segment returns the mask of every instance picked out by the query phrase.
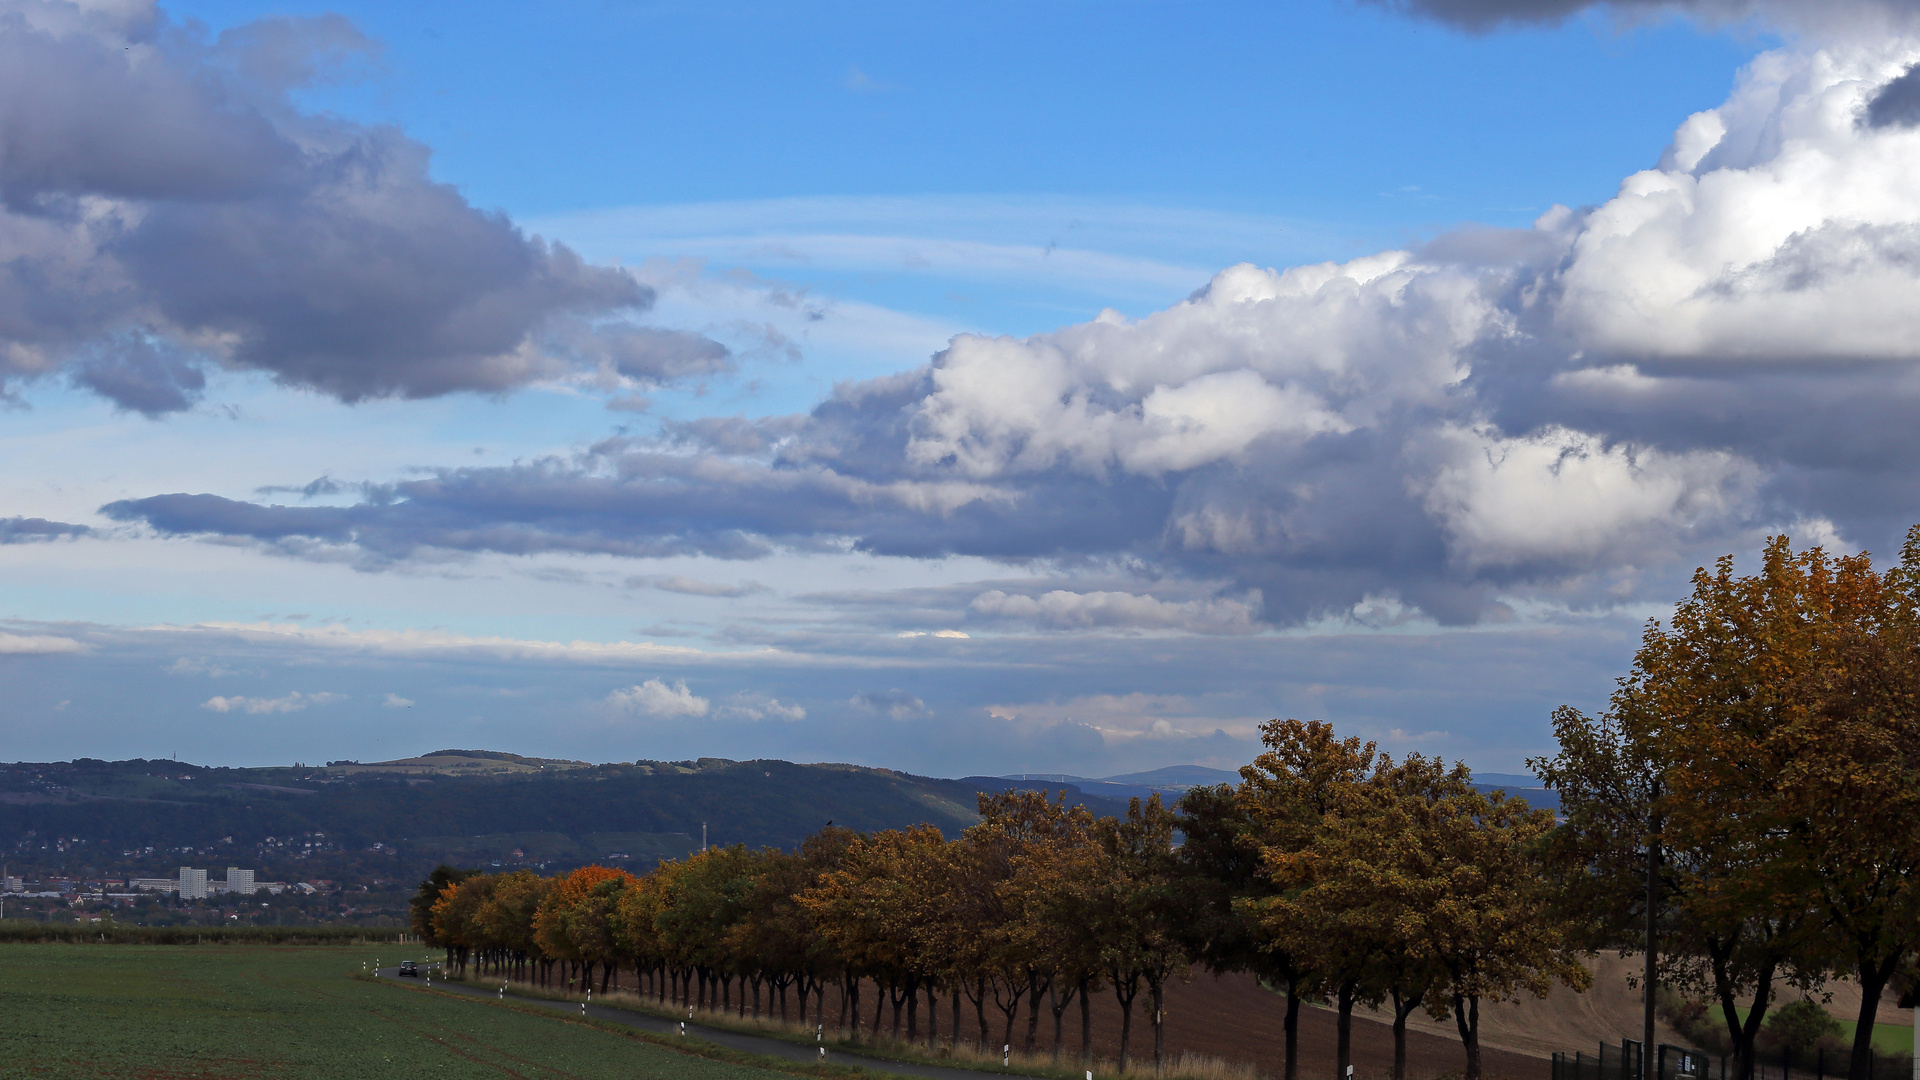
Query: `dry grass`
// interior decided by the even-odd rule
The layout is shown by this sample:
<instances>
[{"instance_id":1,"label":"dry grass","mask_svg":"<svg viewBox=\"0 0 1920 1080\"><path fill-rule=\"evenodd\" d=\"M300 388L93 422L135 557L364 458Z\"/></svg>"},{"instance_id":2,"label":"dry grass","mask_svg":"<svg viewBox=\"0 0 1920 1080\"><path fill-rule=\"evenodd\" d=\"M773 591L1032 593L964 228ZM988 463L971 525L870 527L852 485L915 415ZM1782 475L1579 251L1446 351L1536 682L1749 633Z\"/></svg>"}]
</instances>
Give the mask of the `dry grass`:
<instances>
[{"instance_id":1,"label":"dry grass","mask_svg":"<svg viewBox=\"0 0 1920 1080\"><path fill-rule=\"evenodd\" d=\"M1062 1080L1084 1080L1085 1072L1073 1047L1066 1048L1057 1062L1050 1051L1029 1054L1017 1049L1006 1055L998 1048L987 1050L970 1041L955 1042L950 1032L939 1037L935 1046L865 1031L849 1038L829 1023L819 1037L814 1023L782 1019L772 1015L741 1015L735 1010L676 1007L627 989L590 995L595 1002L665 1017L688 1019L717 1028L765 1035L788 1041L810 1043L821 1037L827 1047L858 1051L888 1058L1001 1071L1004 1060L1009 1071ZM1170 1055L1163 1068L1156 1072L1151 1056L1151 1029L1143 1025L1128 1069L1122 1072L1115 1061L1096 1058L1091 1071L1096 1080L1118 1080L1123 1077L1157 1077L1161 1080L1259 1080L1255 1066L1188 1052ZM588 995L563 991L515 980L509 983L515 992L559 1000L585 1001ZM498 985L503 979L478 977L467 980L477 985Z\"/></svg>"}]
</instances>

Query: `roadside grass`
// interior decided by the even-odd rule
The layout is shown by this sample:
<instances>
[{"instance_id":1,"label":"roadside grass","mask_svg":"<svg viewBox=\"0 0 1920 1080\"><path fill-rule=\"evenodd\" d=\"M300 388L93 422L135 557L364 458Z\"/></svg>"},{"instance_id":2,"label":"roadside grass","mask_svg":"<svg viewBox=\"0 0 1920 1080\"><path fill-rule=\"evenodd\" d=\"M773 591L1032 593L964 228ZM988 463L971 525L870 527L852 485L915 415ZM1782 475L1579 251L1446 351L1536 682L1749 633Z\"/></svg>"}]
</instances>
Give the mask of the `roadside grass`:
<instances>
[{"instance_id":1,"label":"roadside grass","mask_svg":"<svg viewBox=\"0 0 1920 1080\"><path fill-rule=\"evenodd\" d=\"M830 1052L845 1051L887 1060L933 1064L1004 1075L1010 1072L1053 1080L1084 1080L1085 1070L1078 1060L1077 1043L1073 1041L1057 1063L1048 1050L1029 1054L1016 1049L1005 1059L1000 1049L984 1050L970 1041L953 1041L950 1032L940 1037L938 1047L880 1034L849 1038L829 1028L817 1039L815 1024L781 1020L776 1016L742 1016L733 1010L695 1009L691 1020L710 1027L777 1038L791 1043L826 1046ZM1143 1024L1136 1028L1136 1051L1124 1074L1113 1060L1095 1059L1092 1070L1095 1080L1116 1080L1123 1077L1158 1077L1162 1080L1257 1080L1254 1066L1186 1052L1170 1056L1162 1070L1155 1072L1151 1054L1151 1029ZM664 1005L631 990L591 994L593 1003L614 1006L670 1020L689 1020L688 1008ZM589 996L518 981L509 981L512 994L568 1002L589 1000ZM471 986L499 987L503 979L472 976L464 981ZM434 980L463 981L437 972Z\"/></svg>"},{"instance_id":2,"label":"roadside grass","mask_svg":"<svg viewBox=\"0 0 1920 1080\"><path fill-rule=\"evenodd\" d=\"M368 1080L401 1076L576 1078L580 1080L755 1080L806 1069L771 1069L683 1053L597 1025L526 1009L502 1008L448 995L399 992L358 974L363 963L395 959L396 947L61 945L0 945L0 1070L9 1076L72 1080L118 1077L157 1080L272 1077L278 1080Z\"/></svg>"}]
</instances>

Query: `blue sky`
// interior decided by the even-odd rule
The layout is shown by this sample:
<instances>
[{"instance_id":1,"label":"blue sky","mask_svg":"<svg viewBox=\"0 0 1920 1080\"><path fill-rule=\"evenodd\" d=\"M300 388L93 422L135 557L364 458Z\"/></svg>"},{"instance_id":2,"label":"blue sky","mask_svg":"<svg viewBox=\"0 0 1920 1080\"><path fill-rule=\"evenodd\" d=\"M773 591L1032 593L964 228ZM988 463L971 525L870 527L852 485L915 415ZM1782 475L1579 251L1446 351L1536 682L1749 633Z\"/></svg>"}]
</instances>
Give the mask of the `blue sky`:
<instances>
[{"instance_id":1,"label":"blue sky","mask_svg":"<svg viewBox=\"0 0 1920 1080\"><path fill-rule=\"evenodd\" d=\"M930 773L1121 770L1248 759L1259 720L1289 714L1499 771L1545 750L1554 705L1597 706L1693 566L1771 535L1888 553L1912 520L1913 260L1920 148L1897 87L1920 51L1899 5L1577 4L1527 0L1291 3L310 5L9 2L0 104L15 133L0 169L0 391L0 731L19 758L167 756L230 764L393 756L455 745L604 760L711 755L853 761Z\"/></svg>"}]
</instances>

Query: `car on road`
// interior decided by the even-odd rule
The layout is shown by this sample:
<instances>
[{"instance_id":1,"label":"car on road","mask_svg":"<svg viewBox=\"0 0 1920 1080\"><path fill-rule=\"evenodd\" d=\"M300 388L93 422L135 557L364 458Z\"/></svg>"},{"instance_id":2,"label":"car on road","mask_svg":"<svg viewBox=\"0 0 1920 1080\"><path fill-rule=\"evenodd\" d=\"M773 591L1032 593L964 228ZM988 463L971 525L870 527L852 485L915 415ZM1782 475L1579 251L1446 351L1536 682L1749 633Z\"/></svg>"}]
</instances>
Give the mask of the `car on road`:
<instances>
[{"instance_id":1,"label":"car on road","mask_svg":"<svg viewBox=\"0 0 1920 1080\"><path fill-rule=\"evenodd\" d=\"M402 961L399 966L398 975L402 977L419 977L420 972L415 961Z\"/></svg>"}]
</instances>

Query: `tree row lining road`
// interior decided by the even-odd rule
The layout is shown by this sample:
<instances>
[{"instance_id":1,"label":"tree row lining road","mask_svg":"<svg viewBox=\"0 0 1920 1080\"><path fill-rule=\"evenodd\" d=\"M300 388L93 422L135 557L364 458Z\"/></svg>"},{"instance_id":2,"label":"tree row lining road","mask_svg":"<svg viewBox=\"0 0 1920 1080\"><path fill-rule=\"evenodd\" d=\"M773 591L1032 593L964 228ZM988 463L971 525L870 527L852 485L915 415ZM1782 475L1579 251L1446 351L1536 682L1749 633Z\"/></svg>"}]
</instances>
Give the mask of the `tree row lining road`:
<instances>
[{"instance_id":1,"label":"tree row lining road","mask_svg":"<svg viewBox=\"0 0 1920 1080\"><path fill-rule=\"evenodd\" d=\"M685 1034L734 1051L777 1057L799 1063L813 1063L821 1061L818 1047L732 1031L689 1021L684 1023ZM827 1060L835 1064L861 1067L890 1074L946 1080L981 1080L986 1072L872 1057L829 1048ZM503 999L498 991L465 983L435 982L431 988L487 1001L508 1001L516 1004L540 1007L563 1015L581 1015L580 1003L527 997L509 993ZM589 1005L583 1014L587 1017L663 1035L679 1035L682 1022L616 1007ZM398 977L398 968L380 968L376 974L398 986L412 988ZM425 989L426 980L422 977L419 988ZM1009 1072L998 1075L1029 1075Z\"/></svg>"}]
</instances>

